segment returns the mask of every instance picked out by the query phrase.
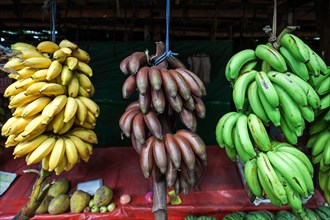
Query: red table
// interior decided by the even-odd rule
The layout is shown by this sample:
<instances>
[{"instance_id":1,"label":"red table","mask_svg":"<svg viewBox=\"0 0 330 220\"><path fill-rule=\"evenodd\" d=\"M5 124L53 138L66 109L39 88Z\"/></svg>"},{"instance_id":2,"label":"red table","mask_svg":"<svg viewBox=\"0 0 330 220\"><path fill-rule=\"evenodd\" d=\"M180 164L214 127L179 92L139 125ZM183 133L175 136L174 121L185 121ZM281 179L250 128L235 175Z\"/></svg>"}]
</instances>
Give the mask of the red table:
<instances>
[{"instance_id":1,"label":"red table","mask_svg":"<svg viewBox=\"0 0 330 220\"><path fill-rule=\"evenodd\" d=\"M59 215L51 215L47 214L35 216L33 219L153 219L153 215L151 211L151 205L147 205L143 197L147 192L152 191L152 180L144 178L139 165L139 157L132 147L109 147L95 149L93 155L88 163L81 162L68 172L64 172L58 177L54 173L52 177L54 180L64 176L71 182L71 188L70 193L76 190L76 183L101 178L103 179L103 184L111 187L114 191L114 199L118 207L112 213L85 213L75 214L67 213ZM262 204L257 207L250 203L243 186L236 164L228 159L224 150L216 146L207 146L208 164L199 184L201 191L197 192L193 190L186 196L181 194L182 205L168 205L168 213L169 219L182 219L188 215L194 215L199 216L204 215L216 217L220 219L225 215L235 211L252 211L260 209L264 209L276 211L278 208L269 204ZM27 174L23 173L23 170L31 168L38 168L38 165L26 166L23 158L13 160L12 153L12 149L6 149L0 156L0 170L10 172L16 172L18 176L12 185L0 198L0 219L11 219L28 200L33 185L36 179L36 174L31 173ZM321 204L324 200L317 189L315 194L308 202L305 206L313 208ZM119 196L123 193L129 193L132 197L132 203L123 206L119 204ZM286 205L282 209L287 209Z\"/></svg>"}]
</instances>

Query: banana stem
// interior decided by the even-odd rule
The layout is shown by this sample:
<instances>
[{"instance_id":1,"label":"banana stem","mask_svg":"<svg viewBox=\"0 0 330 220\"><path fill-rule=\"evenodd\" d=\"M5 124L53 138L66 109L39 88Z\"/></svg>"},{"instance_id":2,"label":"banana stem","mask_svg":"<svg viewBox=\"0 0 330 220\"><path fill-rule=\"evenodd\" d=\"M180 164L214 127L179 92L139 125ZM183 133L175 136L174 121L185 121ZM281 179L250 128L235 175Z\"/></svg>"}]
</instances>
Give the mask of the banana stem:
<instances>
[{"instance_id":1,"label":"banana stem","mask_svg":"<svg viewBox=\"0 0 330 220\"><path fill-rule=\"evenodd\" d=\"M31 194L30 199L22 208L16 215L13 219L14 220L27 220L33 217L34 216L36 211L40 205L47 193L51 185L45 182L51 174L51 172L46 171L48 170L41 169L39 173L38 179L36 181L33 187Z\"/></svg>"},{"instance_id":2,"label":"banana stem","mask_svg":"<svg viewBox=\"0 0 330 220\"><path fill-rule=\"evenodd\" d=\"M297 26L288 26L283 29L283 30L278 36L276 40L273 44L273 47L277 50L280 46L280 41L282 37L286 34L292 33L295 30L301 27Z\"/></svg>"}]
</instances>

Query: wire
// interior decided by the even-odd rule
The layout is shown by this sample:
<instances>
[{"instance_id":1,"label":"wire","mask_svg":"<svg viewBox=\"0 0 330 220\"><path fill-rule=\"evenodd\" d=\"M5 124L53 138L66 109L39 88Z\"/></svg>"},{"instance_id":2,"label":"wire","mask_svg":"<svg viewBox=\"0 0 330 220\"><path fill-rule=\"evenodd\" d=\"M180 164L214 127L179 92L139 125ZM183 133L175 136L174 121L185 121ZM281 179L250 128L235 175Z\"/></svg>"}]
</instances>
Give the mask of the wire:
<instances>
[{"instance_id":1,"label":"wire","mask_svg":"<svg viewBox=\"0 0 330 220\"><path fill-rule=\"evenodd\" d=\"M55 26L56 22L56 0L52 0L52 42L56 42L56 30Z\"/></svg>"}]
</instances>

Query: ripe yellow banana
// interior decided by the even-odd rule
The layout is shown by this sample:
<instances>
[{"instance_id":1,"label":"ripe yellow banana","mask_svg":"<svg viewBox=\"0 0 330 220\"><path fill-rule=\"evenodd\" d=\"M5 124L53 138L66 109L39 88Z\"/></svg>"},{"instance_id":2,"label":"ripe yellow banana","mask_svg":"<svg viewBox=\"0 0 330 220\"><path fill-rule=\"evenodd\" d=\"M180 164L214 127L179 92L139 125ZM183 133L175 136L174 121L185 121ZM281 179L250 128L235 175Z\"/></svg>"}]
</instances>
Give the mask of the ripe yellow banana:
<instances>
[{"instance_id":1,"label":"ripe yellow banana","mask_svg":"<svg viewBox=\"0 0 330 220\"><path fill-rule=\"evenodd\" d=\"M85 122L88 112L88 110L86 106L81 100L76 98L76 101L78 105L77 112L77 120L78 120L80 125L81 125Z\"/></svg>"},{"instance_id":2,"label":"ripe yellow banana","mask_svg":"<svg viewBox=\"0 0 330 220\"><path fill-rule=\"evenodd\" d=\"M87 121L89 124L96 125L96 118L94 114L93 114L89 111L87 111L86 123Z\"/></svg>"},{"instance_id":3,"label":"ripe yellow banana","mask_svg":"<svg viewBox=\"0 0 330 220\"><path fill-rule=\"evenodd\" d=\"M43 158L41 162L43 170L44 169L45 170L49 170L49 163L50 155L52 154L48 154L47 156Z\"/></svg>"},{"instance_id":4,"label":"ripe yellow banana","mask_svg":"<svg viewBox=\"0 0 330 220\"><path fill-rule=\"evenodd\" d=\"M75 114L68 122L64 123L63 128L62 126L61 130L58 131L59 134L63 134L69 131L73 125L75 121L75 117L76 119Z\"/></svg>"},{"instance_id":5,"label":"ripe yellow banana","mask_svg":"<svg viewBox=\"0 0 330 220\"><path fill-rule=\"evenodd\" d=\"M3 125L1 129L1 135L4 136L8 136L5 134L9 134L7 133L9 132L11 127L13 124L14 123L20 118L17 117L10 117Z\"/></svg>"},{"instance_id":6,"label":"ripe yellow banana","mask_svg":"<svg viewBox=\"0 0 330 220\"><path fill-rule=\"evenodd\" d=\"M66 61L65 62L65 63L69 68L71 71L75 70L77 68L78 64L78 59L75 57L67 57Z\"/></svg>"},{"instance_id":7,"label":"ripe yellow banana","mask_svg":"<svg viewBox=\"0 0 330 220\"><path fill-rule=\"evenodd\" d=\"M72 50L71 49L67 47L64 47L59 49L62 50L67 56L71 56L72 54Z\"/></svg>"},{"instance_id":8,"label":"ripe yellow banana","mask_svg":"<svg viewBox=\"0 0 330 220\"><path fill-rule=\"evenodd\" d=\"M15 123L12 124L5 135L7 136L10 135L17 135L22 132L25 128L31 121L33 118L34 117L26 118L19 117L15 122Z\"/></svg>"},{"instance_id":9,"label":"ripe yellow banana","mask_svg":"<svg viewBox=\"0 0 330 220\"><path fill-rule=\"evenodd\" d=\"M66 56L67 56L63 50L59 49L58 50L54 52L53 56L53 60L54 59L60 62L61 63L62 63L66 60Z\"/></svg>"},{"instance_id":10,"label":"ripe yellow banana","mask_svg":"<svg viewBox=\"0 0 330 220\"><path fill-rule=\"evenodd\" d=\"M46 118L51 119L63 109L67 102L67 96L65 95L58 95L60 96L56 96L45 108L42 112L43 120L44 118L43 123L44 123L48 124L49 120Z\"/></svg>"},{"instance_id":11,"label":"ripe yellow banana","mask_svg":"<svg viewBox=\"0 0 330 220\"><path fill-rule=\"evenodd\" d=\"M12 134L13 135L9 135L7 138L6 143L5 141L5 146L6 148L11 147L13 147L17 145L19 143L15 141L15 139L17 136L16 134Z\"/></svg>"},{"instance_id":12,"label":"ripe yellow banana","mask_svg":"<svg viewBox=\"0 0 330 220\"><path fill-rule=\"evenodd\" d=\"M84 141L83 141L79 138L73 135L69 135L69 138L72 140L76 147L80 157L82 159L85 161L87 160L87 162L90 156L88 147L85 145Z\"/></svg>"},{"instance_id":13,"label":"ripe yellow banana","mask_svg":"<svg viewBox=\"0 0 330 220\"><path fill-rule=\"evenodd\" d=\"M8 108L16 108L20 106L25 105L41 97L42 96L41 94L35 95L26 95L25 96L24 91L20 93L13 97L9 103Z\"/></svg>"},{"instance_id":14,"label":"ripe yellow banana","mask_svg":"<svg viewBox=\"0 0 330 220\"><path fill-rule=\"evenodd\" d=\"M63 67L61 73L61 77L62 85L68 85L71 80L73 73L69 68L67 65L63 65Z\"/></svg>"},{"instance_id":15,"label":"ripe yellow banana","mask_svg":"<svg viewBox=\"0 0 330 220\"><path fill-rule=\"evenodd\" d=\"M29 67L24 67L24 68L18 71L17 71L20 77L20 79L25 79L31 77L37 70L37 69Z\"/></svg>"},{"instance_id":16,"label":"ripe yellow banana","mask_svg":"<svg viewBox=\"0 0 330 220\"><path fill-rule=\"evenodd\" d=\"M93 144L97 144L98 142L96 133L92 130L90 129L86 129L78 127L71 132L70 131L70 135L73 135L79 138L85 142L87 142Z\"/></svg>"},{"instance_id":17,"label":"ripe yellow banana","mask_svg":"<svg viewBox=\"0 0 330 220\"><path fill-rule=\"evenodd\" d=\"M94 117L98 117L100 112L99 106L92 100L88 98L81 96L76 97L81 100L86 106L89 111L93 114L96 116Z\"/></svg>"},{"instance_id":18,"label":"ripe yellow banana","mask_svg":"<svg viewBox=\"0 0 330 220\"><path fill-rule=\"evenodd\" d=\"M24 68L24 60L19 58L13 57L14 58L10 58L5 64L4 67L5 69L9 69L20 70Z\"/></svg>"},{"instance_id":19,"label":"ripe yellow banana","mask_svg":"<svg viewBox=\"0 0 330 220\"><path fill-rule=\"evenodd\" d=\"M55 169L61 162L62 161L64 156L65 156L65 146L64 141L63 139L59 137L56 141L50 155L49 162L49 171L51 171Z\"/></svg>"},{"instance_id":20,"label":"ripe yellow banana","mask_svg":"<svg viewBox=\"0 0 330 220\"><path fill-rule=\"evenodd\" d=\"M19 88L17 89L16 87L19 83L19 81L17 81L13 83L8 86L5 90L3 96L7 98L7 97L14 96L20 93L25 91L25 89L23 88Z\"/></svg>"},{"instance_id":21,"label":"ripe yellow banana","mask_svg":"<svg viewBox=\"0 0 330 220\"><path fill-rule=\"evenodd\" d=\"M87 92L90 92L91 91L92 83L90 79L87 75L77 72L74 73L78 80L80 86L84 88Z\"/></svg>"},{"instance_id":22,"label":"ripe yellow banana","mask_svg":"<svg viewBox=\"0 0 330 220\"><path fill-rule=\"evenodd\" d=\"M77 59L86 63L89 63L90 59L90 57L88 53L85 50L78 48L74 50L72 50L72 56L76 57Z\"/></svg>"},{"instance_id":23,"label":"ripe yellow banana","mask_svg":"<svg viewBox=\"0 0 330 220\"><path fill-rule=\"evenodd\" d=\"M78 64L76 70L77 70L82 73L88 75L86 76L92 77L93 75L93 71L89 65L81 61L78 61Z\"/></svg>"},{"instance_id":24,"label":"ripe yellow banana","mask_svg":"<svg viewBox=\"0 0 330 220\"><path fill-rule=\"evenodd\" d=\"M39 69L41 70L37 70L31 77L32 79L40 81L46 80L47 75L48 71L48 69Z\"/></svg>"},{"instance_id":25,"label":"ripe yellow banana","mask_svg":"<svg viewBox=\"0 0 330 220\"><path fill-rule=\"evenodd\" d=\"M68 97L67 100L65 107L64 114L64 121L65 123L72 119L75 115L77 111L78 107L78 103L77 103L75 98L71 97Z\"/></svg>"},{"instance_id":26,"label":"ripe yellow banana","mask_svg":"<svg viewBox=\"0 0 330 220\"><path fill-rule=\"evenodd\" d=\"M57 60L53 60L48 69L47 76L46 78L49 82L52 78L53 79L60 75L62 70L62 64Z\"/></svg>"},{"instance_id":27,"label":"ripe yellow banana","mask_svg":"<svg viewBox=\"0 0 330 220\"><path fill-rule=\"evenodd\" d=\"M45 85L49 83L47 82L40 81L42 82L37 82L31 85L26 89L25 94L26 95L35 95L40 94L39 90Z\"/></svg>"},{"instance_id":28,"label":"ripe yellow banana","mask_svg":"<svg viewBox=\"0 0 330 220\"><path fill-rule=\"evenodd\" d=\"M58 45L55 43L51 41L44 41L40 42L37 46L38 51L39 51L43 53L53 53L59 49L60 49Z\"/></svg>"},{"instance_id":29,"label":"ripe yellow banana","mask_svg":"<svg viewBox=\"0 0 330 220\"><path fill-rule=\"evenodd\" d=\"M77 44L74 43L66 39L62 40L59 44L59 47L62 48L69 48L73 50L77 49L78 48Z\"/></svg>"},{"instance_id":30,"label":"ripe yellow banana","mask_svg":"<svg viewBox=\"0 0 330 220\"><path fill-rule=\"evenodd\" d=\"M56 83L49 83L45 85L38 91L41 93L41 94L49 96L59 96L65 94L66 94L66 87Z\"/></svg>"},{"instance_id":31,"label":"ripe yellow banana","mask_svg":"<svg viewBox=\"0 0 330 220\"><path fill-rule=\"evenodd\" d=\"M63 158L60 163L55 169L55 174L58 175L59 175L64 171L67 164L67 157L63 157Z\"/></svg>"},{"instance_id":32,"label":"ripe yellow banana","mask_svg":"<svg viewBox=\"0 0 330 220\"><path fill-rule=\"evenodd\" d=\"M64 120L63 122L64 116L64 114L65 108L61 108L63 109L57 114L55 116L52 120L50 124L51 124L52 129L54 133L57 133L63 128L64 124Z\"/></svg>"},{"instance_id":33,"label":"ripe yellow banana","mask_svg":"<svg viewBox=\"0 0 330 220\"><path fill-rule=\"evenodd\" d=\"M76 147L74 143L71 139L66 137L65 139L64 137L64 141L65 149L68 163L72 164L76 164L79 160L79 155Z\"/></svg>"},{"instance_id":34,"label":"ripe yellow banana","mask_svg":"<svg viewBox=\"0 0 330 220\"><path fill-rule=\"evenodd\" d=\"M28 159L27 164L28 165L40 162L43 158L47 156L52 150L54 146L56 141L55 137L49 137L39 145L31 154Z\"/></svg>"},{"instance_id":35,"label":"ripe yellow banana","mask_svg":"<svg viewBox=\"0 0 330 220\"><path fill-rule=\"evenodd\" d=\"M52 60L46 57L31 57L33 58L29 58L25 60L24 59L23 65L27 67L38 68L42 69L43 68L49 68L50 65L52 61L50 61Z\"/></svg>"},{"instance_id":36,"label":"ripe yellow banana","mask_svg":"<svg viewBox=\"0 0 330 220\"><path fill-rule=\"evenodd\" d=\"M72 75L71 79L68 84L67 91L68 89L68 95L71 97L77 97L77 96L79 92L79 82L75 75Z\"/></svg>"},{"instance_id":37,"label":"ripe yellow banana","mask_svg":"<svg viewBox=\"0 0 330 220\"><path fill-rule=\"evenodd\" d=\"M79 86L78 96L81 96L89 98L91 97L89 93L86 89L81 86Z\"/></svg>"},{"instance_id":38,"label":"ripe yellow banana","mask_svg":"<svg viewBox=\"0 0 330 220\"><path fill-rule=\"evenodd\" d=\"M16 157L20 157L24 156L29 153L36 149L39 145L47 139L48 139L48 135L46 135L42 134L35 138L28 141L24 141L19 143L18 144L15 148L13 152L13 155Z\"/></svg>"},{"instance_id":39,"label":"ripe yellow banana","mask_svg":"<svg viewBox=\"0 0 330 220\"><path fill-rule=\"evenodd\" d=\"M16 42L16 43L11 45L11 49L15 51L21 51L27 49L36 49L36 47L31 44L26 43L22 42Z\"/></svg>"},{"instance_id":40,"label":"ripe yellow banana","mask_svg":"<svg viewBox=\"0 0 330 220\"><path fill-rule=\"evenodd\" d=\"M12 116L17 117L21 117L23 113L24 108L29 104L27 104L22 106L17 107L13 113L12 112Z\"/></svg>"},{"instance_id":41,"label":"ripe yellow banana","mask_svg":"<svg viewBox=\"0 0 330 220\"><path fill-rule=\"evenodd\" d=\"M25 60L26 59L34 57L43 57L42 53L41 53L35 49L29 48L19 51L22 52L18 55L17 56L17 57Z\"/></svg>"}]
</instances>

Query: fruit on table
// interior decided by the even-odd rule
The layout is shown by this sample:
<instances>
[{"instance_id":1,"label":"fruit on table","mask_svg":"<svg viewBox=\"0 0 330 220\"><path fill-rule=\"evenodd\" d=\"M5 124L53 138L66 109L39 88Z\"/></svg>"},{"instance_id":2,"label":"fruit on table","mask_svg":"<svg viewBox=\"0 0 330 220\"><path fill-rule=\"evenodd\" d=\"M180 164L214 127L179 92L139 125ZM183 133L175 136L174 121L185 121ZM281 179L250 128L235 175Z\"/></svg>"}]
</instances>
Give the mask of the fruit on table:
<instances>
[{"instance_id":1,"label":"fruit on table","mask_svg":"<svg viewBox=\"0 0 330 220\"><path fill-rule=\"evenodd\" d=\"M70 185L68 180L65 178L61 178L57 180L56 180L49 189L48 192L48 196L50 196L54 198L61 194L66 194L69 190Z\"/></svg>"},{"instance_id":2,"label":"fruit on table","mask_svg":"<svg viewBox=\"0 0 330 220\"><path fill-rule=\"evenodd\" d=\"M88 204L90 200L90 196L88 193L81 190L76 190L72 195L70 199L70 211L73 213L79 213L83 211L83 210Z\"/></svg>"},{"instance_id":3,"label":"fruit on table","mask_svg":"<svg viewBox=\"0 0 330 220\"><path fill-rule=\"evenodd\" d=\"M103 206L107 206L111 201L113 197L113 193L112 189L108 186L105 186L105 185L97 189L93 198L94 206L100 207Z\"/></svg>"},{"instance_id":4,"label":"fruit on table","mask_svg":"<svg viewBox=\"0 0 330 220\"><path fill-rule=\"evenodd\" d=\"M64 194L61 194L56 197L52 199L48 207L48 212L51 214L60 214L66 212L70 207L70 199L68 195Z\"/></svg>"}]
</instances>

